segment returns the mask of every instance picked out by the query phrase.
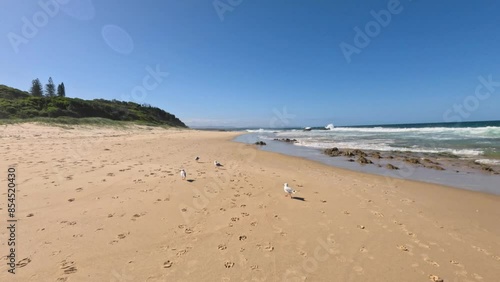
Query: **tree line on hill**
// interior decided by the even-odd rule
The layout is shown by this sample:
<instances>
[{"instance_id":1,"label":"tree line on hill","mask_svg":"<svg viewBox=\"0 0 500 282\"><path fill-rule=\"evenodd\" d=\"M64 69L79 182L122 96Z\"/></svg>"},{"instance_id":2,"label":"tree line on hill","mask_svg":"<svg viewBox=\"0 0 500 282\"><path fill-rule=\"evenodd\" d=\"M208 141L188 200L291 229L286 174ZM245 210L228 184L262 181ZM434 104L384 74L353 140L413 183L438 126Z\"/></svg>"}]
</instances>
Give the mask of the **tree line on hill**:
<instances>
[{"instance_id":1,"label":"tree line on hill","mask_svg":"<svg viewBox=\"0 0 500 282\"><path fill-rule=\"evenodd\" d=\"M65 86L63 82L60 83L57 87L57 94L56 92L56 88L54 83L51 76L50 78L49 76L48 82L45 86L45 93L44 93L42 85L39 79L37 78L33 80L32 81L32 85L30 89L30 93L35 97L56 97L54 96L60 97L64 97L66 96L65 91Z\"/></svg>"},{"instance_id":2,"label":"tree line on hill","mask_svg":"<svg viewBox=\"0 0 500 282\"><path fill-rule=\"evenodd\" d=\"M102 118L120 121L131 121L150 124L167 125L177 127L187 127L182 121L175 116L159 108L150 105L124 101L99 99L87 100L76 98L65 97L64 83L60 83L56 93L55 85L50 77L44 92L38 79L33 80L31 88L29 92L10 87L0 84L0 119L51 118Z\"/></svg>"}]
</instances>

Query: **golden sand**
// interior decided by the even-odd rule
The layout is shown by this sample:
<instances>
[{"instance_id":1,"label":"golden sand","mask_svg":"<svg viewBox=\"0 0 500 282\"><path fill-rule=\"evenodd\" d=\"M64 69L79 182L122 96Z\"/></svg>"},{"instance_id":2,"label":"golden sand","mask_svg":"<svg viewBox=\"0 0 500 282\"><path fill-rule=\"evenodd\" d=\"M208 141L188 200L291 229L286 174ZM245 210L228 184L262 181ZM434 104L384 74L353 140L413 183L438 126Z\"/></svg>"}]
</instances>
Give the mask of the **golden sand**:
<instances>
[{"instance_id":1,"label":"golden sand","mask_svg":"<svg viewBox=\"0 0 500 282\"><path fill-rule=\"evenodd\" d=\"M238 133L183 130L169 130L136 126L125 129L80 127L67 128L23 124L0 127L0 254L8 255L7 170L11 164L16 167L16 253L17 265L15 275L8 273L8 258L4 256L0 265L0 281L435 281L500 281L500 197L436 185L353 172L302 159L258 150L255 146L229 141ZM293 200L285 196L282 185L286 182L297 191ZM187 173L187 180L182 180L178 172L183 168ZM213 160L221 162L221 167L214 167Z\"/></svg>"}]
</instances>

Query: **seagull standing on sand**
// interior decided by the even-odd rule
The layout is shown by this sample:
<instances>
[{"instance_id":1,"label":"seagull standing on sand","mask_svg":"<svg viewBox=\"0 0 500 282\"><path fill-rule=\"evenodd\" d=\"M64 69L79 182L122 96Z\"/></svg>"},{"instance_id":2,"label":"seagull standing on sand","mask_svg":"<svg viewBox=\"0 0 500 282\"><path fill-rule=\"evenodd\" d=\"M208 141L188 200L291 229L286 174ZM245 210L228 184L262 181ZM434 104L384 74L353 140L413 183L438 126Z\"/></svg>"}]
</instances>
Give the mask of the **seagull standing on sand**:
<instances>
[{"instance_id":1,"label":"seagull standing on sand","mask_svg":"<svg viewBox=\"0 0 500 282\"><path fill-rule=\"evenodd\" d=\"M215 165L213 166L218 167L222 165L217 161L215 159L214 164Z\"/></svg>"},{"instance_id":2,"label":"seagull standing on sand","mask_svg":"<svg viewBox=\"0 0 500 282\"><path fill-rule=\"evenodd\" d=\"M285 193L288 193L284 196L287 197L289 194L291 197L291 194L295 194L296 192L297 191L292 188L288 186L288 183L284 183L284 189ZM293 198L292 196L291 198Z\"/></svg>"},{"instance_id":3,"label":"seagull standing on sand","mask_svg":"<svg viewBox=\"0 0 500 282\"><path fill-rule=\"evenodd\" d=\"M180 172L180 175L183 181L184 180L186 179L186 172L183 168Z\"/></svg>"}]
</instances>

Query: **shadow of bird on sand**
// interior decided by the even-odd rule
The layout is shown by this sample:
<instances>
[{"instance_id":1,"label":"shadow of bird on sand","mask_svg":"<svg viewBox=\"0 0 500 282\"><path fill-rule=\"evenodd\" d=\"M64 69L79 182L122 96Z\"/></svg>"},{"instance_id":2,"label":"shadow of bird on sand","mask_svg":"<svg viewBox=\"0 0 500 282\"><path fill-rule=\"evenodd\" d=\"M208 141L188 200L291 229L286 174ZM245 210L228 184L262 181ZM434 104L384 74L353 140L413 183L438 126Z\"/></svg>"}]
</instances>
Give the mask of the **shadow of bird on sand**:
<instances>
[{"instance_id":1,"label":"shadow of bird on sand","mask_svg":"<svg viewBox=\"0 0 500 282\"><path fill-rule=\"evenodd\" d=\"M189 179L186 181L191 183L195 181L194 179Z\"/></svg>"},{"instance_id":2,"label":"shadow of bird on sand","mask_svg":"<svg viewBox=\"0 0 500 282\"><path fill-rule=\"evenodd\" d=\"M291 198L295 200L304 201L306 201L305 198L301 197L297 197L293 196Z\"/></svg>"}]
</instances>

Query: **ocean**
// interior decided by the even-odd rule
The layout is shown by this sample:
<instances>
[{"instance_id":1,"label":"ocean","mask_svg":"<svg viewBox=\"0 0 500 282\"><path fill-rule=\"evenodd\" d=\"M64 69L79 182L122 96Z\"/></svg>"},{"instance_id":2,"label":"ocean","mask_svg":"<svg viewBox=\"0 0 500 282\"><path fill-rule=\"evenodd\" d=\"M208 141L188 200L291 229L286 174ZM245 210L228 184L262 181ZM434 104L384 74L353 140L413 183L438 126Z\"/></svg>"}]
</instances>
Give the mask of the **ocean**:
<instances>
[{"instance_id":1,"label":"ocean","mask_svg":"<svg viewBox=\"0 0 500 282\"><path fill-rule=\"evenodd\" d=\"M406 152L414 154L438 156L486 165L500 166L500 121L480 121L478 122L444 123L402 124L337 127L330 124L324 127L313 127L309 132L301 128L272 129L260 128L241 129L249 133L236 138L235 141L247 143L253 143L257 141L263 141L267 143L262 149L311 159L332 165L365 172L380 174L388 174L385 170L375 168L368 166L362 166L322 155L322 150L328 148L371 150L383 152ZM500 176L479 175L468 171L463 173L437 172L417 169L415 173L401 178L420 180L463 188L491 192L500 195ZM291 144L272 140L285 138L296 139L295 143Z\"/></svg>"}]
</instances>

